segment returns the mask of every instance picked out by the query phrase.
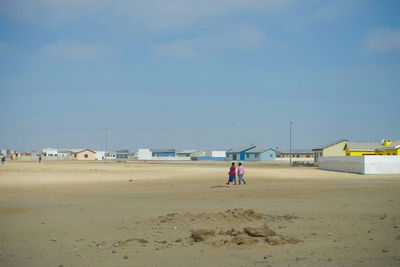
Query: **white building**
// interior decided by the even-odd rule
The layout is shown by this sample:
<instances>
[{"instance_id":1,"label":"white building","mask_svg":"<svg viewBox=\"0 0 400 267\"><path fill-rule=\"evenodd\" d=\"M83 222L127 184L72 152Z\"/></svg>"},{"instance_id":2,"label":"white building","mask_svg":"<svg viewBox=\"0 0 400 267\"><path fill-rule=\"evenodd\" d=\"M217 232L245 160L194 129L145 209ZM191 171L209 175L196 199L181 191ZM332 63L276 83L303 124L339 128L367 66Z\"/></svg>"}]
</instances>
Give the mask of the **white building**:
<instances>
[{"instance_id":1,"label":"white building","mask_svg":"<svg viewBox=\"0 0 400 267\"><path fill-rule=\"evenodd\" d=\"M57 157L58 155L58 151L57 149L49 148L45 148L41 151L44 153L44 156L51 157Z\"/></svg>"},{"instance_id":2,"label":"white building","mask_svg":"<svg viewBox=\"0 0 400 267\"><path fill-rule=\"evenodd\" d=\"M95 151L96 155L95 153L95 160L105 160L105 151Z\"/></svg>"},{"instance_id":3,"label":"white building","mask_svg":"<svg viewBox=\"0 0 400 267\"><path fill-rule=\"evenodd\" d=\"M151 160L152 158L152 151L151 153L150 149L138 149L137 155L137 159L140 160Z\"/></svg>"}]
</instances>

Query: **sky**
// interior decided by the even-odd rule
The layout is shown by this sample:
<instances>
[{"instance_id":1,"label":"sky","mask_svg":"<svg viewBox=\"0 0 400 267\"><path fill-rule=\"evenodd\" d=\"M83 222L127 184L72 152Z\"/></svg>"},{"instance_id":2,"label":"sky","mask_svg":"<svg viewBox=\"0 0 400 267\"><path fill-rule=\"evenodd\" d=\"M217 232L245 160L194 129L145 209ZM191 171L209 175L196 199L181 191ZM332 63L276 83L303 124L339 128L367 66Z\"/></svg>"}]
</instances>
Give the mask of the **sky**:
<instances>
[{"instance_id":1,"label":"sky","mask_svg":"<svg viewBox=\"0 0 400 267\"><path fill-rule=\"evenodd\" d=\"M400 138L400 1L348 0L136 0L1 0L0 5L0 147L21 150L38 150L45 147L62 148L89 148L103 151L107 143L108 150L145 148L206 149L226 149L249 144L282 149L289 149L289 122L292 121L292 149L310 149L340 139L356 141L371 141Z\"/></svg>"}]
</instances>

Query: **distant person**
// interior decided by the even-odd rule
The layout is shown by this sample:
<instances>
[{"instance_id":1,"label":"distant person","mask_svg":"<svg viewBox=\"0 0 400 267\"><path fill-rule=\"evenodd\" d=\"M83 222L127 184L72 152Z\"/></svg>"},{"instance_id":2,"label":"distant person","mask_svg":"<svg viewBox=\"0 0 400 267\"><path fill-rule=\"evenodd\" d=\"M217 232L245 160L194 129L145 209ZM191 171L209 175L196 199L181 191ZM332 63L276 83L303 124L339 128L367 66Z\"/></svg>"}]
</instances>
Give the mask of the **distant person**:
<instances>
[{"instance_id":1,"label":"distant person","mask_svg":"<svg viewBox=\"0 0 400 267\"><path fill-rule=\"evenodd\" d=\"M41 163L42 159L41 155L39 155L39 159L38 157L39 163Z\"/></svg>"},{"instance_id":2,"label":"distant person","mask_svg":"<svg viewBox=\"0 0 400 267\"><path fill-rule=\"evenodd\" d=\"M229 179L227 183L225 184L229 185L231 183L229 182L234 182L234 185L236 185L236 172L235 163L233 162L228 173L229 177Z\"/></svg>"},{"instance_id":3,"label":"distant person","mask_svg":"<svg viewBox=\"0 0 400 267\"><path fill-rule=\"evenodd\" d=\"M1 161L3 165L6 159L6 157L4 155L1 160Z\"/></svg>"},{"instance_id":4,"label":"distant person","mask_svg":"<svg viewBox=\"0 0 400 267\"><path fill-rule=\"evenodd\" d=\"M243 177L244 177L244 168L240 162L238 165L238 172L237 170L239 184L240 186L241 182L242 180L245 185L246 183L246 182Z\"/></svg>"}]
</instances>

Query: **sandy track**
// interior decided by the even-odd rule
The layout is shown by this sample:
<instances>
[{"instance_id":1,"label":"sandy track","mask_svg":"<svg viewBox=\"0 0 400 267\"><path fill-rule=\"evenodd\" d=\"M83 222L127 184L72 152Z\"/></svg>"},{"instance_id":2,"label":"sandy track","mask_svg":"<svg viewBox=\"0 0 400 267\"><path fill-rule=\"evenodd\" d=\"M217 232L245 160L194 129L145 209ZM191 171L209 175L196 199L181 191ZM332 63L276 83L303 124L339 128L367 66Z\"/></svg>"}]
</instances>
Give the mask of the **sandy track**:
<instances>
[{"instance_id":1,"label":"sandy track","mask_svg":"<svg viewBox=\"0 0 400 267\"><path fill-rule=\"evenodd\" d=\"M47 162L40 165L35 162L8 162L0 168L0 266L7 266L243 266L396 266L400 265L400 175L367 176L323 171L308 167L290 168L283 164L245 164L248 182L246 186L224 186L227 170L227 163L161 163L153 164L138 162L117 163L91 162ZM190 238L191 230L202 229L225 231L233 227L239 231L248 226L260 226L265 223L279 234L295 237L304 241L297 244L272 245L262 239L256 244L235 245L230 241L232 237L224 235L213 237L210 241L194 242ZM263 219L247 221L242 218L220 217L230 208L252 209L264 215ZM161 222L160 216L176 213L174 220ZM296 216L291 219L269 220L284 215ZM117 247L113 246L117 242L123 242Z\"/></svg>"}]
</instances>

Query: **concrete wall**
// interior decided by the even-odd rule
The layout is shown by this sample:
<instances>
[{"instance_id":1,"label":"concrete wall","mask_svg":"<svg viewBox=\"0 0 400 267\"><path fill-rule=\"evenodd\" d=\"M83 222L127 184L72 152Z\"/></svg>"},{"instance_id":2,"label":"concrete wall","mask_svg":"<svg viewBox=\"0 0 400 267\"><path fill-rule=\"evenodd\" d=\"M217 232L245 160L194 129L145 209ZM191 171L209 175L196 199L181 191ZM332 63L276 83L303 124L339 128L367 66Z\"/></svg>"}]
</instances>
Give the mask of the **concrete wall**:
<instances>
[{"instance_id":1,"label":"concrete wall","mask_svg":"<svg viewBox=\"0 0 400 267\"><path fill-rule=\"evenodd\" d=\"M292 162L296 161L303 162L314 162L314 158L292 158ZM280 161L289 162L290 160L290 158L275 158L275 161Z\"/></svg>"},{"instance_id":2,"label":"concrete wall","mask_svg":"<svg viewBox=\"0 0 400 267\"><path fill-rule=\"evenodd\" d=\"M363 156L356 156L352 157L346 156L339 156L337 157L323 157L319 158L318 163L320 169L327 170L336 171L347 172L363 174L364 172L364 161Z\"/></svg>"},{"instance_id":3,"label":"concrete wall","mask_svg":"<svg viewBox=\"0 0 400 267\"><path fill-rule=\"evenodd\" d=\"M152 158L152 152L148 149L138 149L137 158L139 160L151 160Z\"/></svg>"},{"instance_id":4,"label":"concrete wall","mask_svg":"<svg viewBox=\"0 0 400 267\"><path fill-rule=\"evenodd\" d=\"M400 156L378 156L372 155L370 156L352 156L330 157L323 157L319 159L319 168L324 170L328 170L346 172L356 173L363 174L400 174Z\"/></svg>"},{"instance_id":5,"label":"concrete wall","mask_svg":"<svg viewBox=\"0 0 400 267\"><path fill-rule=\"evenodd\" d=\"M50 157L44 156L42 156L42 161L53 161L72 160L72 157L70 156L63 157L57 156ZM39 157L39 156L34 155L28 156L23 155L19 156L17 160L23 160L34 161L38 161Z\"/></svg>"},{"instance_id":6,"label":"concrete wall","mask_svg":"<svg viewBox=\"0 0 400 267\"><path fill-rule=\"evenodd\" d=\"M364 174L400 174L400 156L365 156L365 167Z\"/></svg>"},{"instance_id":7,"label":"concrete wall","mask_svg":"<svg viewBox=\"0 0 400 267\"><path fill-rule=\"evenodd\" d=\"M153 157L150 159L148 160L161 161L190 161L191 159L191 157Z\"/></svg>"}]
</instances>

